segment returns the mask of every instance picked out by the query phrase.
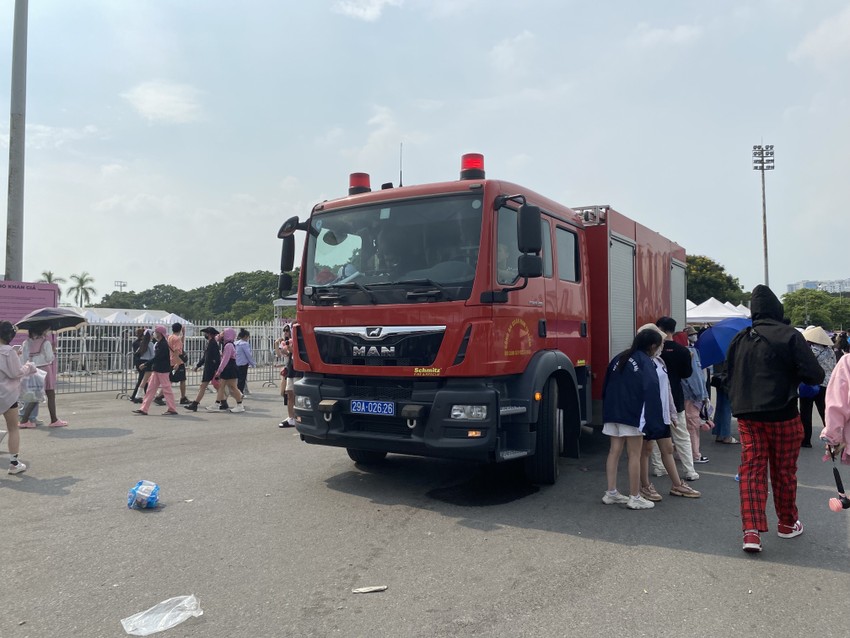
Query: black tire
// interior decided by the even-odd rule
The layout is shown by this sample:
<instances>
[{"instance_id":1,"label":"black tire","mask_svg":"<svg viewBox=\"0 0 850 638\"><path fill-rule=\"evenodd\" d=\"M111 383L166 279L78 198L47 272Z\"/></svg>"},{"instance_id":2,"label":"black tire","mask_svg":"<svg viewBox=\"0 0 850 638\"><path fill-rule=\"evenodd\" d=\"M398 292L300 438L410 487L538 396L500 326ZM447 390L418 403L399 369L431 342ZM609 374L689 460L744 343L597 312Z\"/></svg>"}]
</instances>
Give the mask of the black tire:
<instances>
[{"instance_id":1,"label":"black tire","mask_svg":"<svg viewBox=\"0 0 850 638\"><path fill-rule=\"evenodd\" d=\"M526 476L532 483L550 485L556 483L559 473L560 443L557 422L558 388L555 379L551 378L545 383L538 416L536 450L534 455L525 459Z\"/></svg>"},{"instance_id":2,"label":"black tire","mask_svg":"<svg viewBox=\"0 0 850 638\"><path fill-rule=\"evenodd\" d=\"M365 465L376 464L382 462L388 453L376 451L356 449L352 448L347 448L347 452L350 458L356 463Z\"/></svg>"}]
</instances>

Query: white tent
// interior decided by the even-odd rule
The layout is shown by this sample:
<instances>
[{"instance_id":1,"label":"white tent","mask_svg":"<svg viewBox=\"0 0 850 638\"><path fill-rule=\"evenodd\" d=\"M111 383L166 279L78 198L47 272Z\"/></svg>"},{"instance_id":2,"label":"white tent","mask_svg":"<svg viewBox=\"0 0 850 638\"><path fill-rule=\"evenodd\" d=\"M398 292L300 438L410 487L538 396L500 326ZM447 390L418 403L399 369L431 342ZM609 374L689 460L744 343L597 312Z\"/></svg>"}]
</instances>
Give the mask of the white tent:
<instances>
[{"instance_id":1,"label":"white tent","mask_svg":"<svg viewBox=\"0 0 850 638\"><path fill-rule=\"evenodd\" d=\"M181 317L175 313L171 313L166 315L159 320L160 321L167 324L180 323L186 326L195 325L189 321Z\"/></svg>"},{"instance_id":2,"label":"white tent","mask_svg":"<svg viewBox=\"0 0 850 638\"><path fill-rule=\"evenodd\" d=\"M750 309L743 305L742 303L735 307L737 308L739 312L741 312L743 316L749 317L751 316Z\"/></svg>"},{"instance_id":3,"label":"white tent","mask_svg":"<svg viewBox=\"0 0 850 638\"><path fill-rule=\"evenodd\" d=\"M148 312L143 312L134 318L132 322L138 324L151 324L162 323L161 316L155 315Z\"/></svg>"},{"instance_id":4,"label":"white tent","mask_svg":"<svg viewBox=\"0 0 850 638\"><path fill-rule=\"evenodd\" d=\"M731 308L716 299L712 297L701 304L687 311L687 322L692 324L697 323L715 323L724 319L735 317L743 317L742 313L736 308Z\"/></svg>"},{"instance_id":5,"label":"white tent","mask_svg":"<svg viewBox=\"0 0 850 638\"><path fill-rule=\"evenodd\" d=\"M88 323L93 324L97 324L104 323L104 319L97 313L89 309L85 309L80 312L85 318Z\"/></svg>"},{"instance_id":6,"label":"white tent","mask_svg":"<svg viewBox=\"0 0 850 638\"><path fill-rule=\"evenodd\" d=\"M125 312L121 311L116 311L103 319L105 322L114 324L119 323L132 323L131 318Z\"/></svg>"},{"instance_id":7,"label":"white tent","mask_svg":"<svg viewBox=\"0 0 850 638\"><path fill-rule=\"evenodd\" d=\"M697 306L698 305L688 299L686 299L686 311L689 311Z\"/></svg>"}]
</instances>

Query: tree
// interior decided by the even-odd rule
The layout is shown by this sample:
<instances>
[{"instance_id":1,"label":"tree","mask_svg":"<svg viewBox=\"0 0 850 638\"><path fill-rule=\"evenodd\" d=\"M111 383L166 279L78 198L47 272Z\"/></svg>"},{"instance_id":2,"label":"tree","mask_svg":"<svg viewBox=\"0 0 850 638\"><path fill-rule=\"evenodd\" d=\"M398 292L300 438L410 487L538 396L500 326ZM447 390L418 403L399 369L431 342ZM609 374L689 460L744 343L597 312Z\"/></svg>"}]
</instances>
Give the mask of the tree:
<instances>
[{"instance_id":1,"label":"tree","mask_svg":"<svg viewBox=\"0 0 850 638\"><path fill-rule=\"evenodd\" d=\"M806 289L802 289L783 295L782 300L786 316L790 319L792 324L798 326L819 325L829 329L833 324L831 309L834 299L829 293L820 290Z\"/></svg>"},{"instance_id":2,"label":"tree","mask_svg":"<svg viewBox=\"0 0 850 638\"><path fill-rule=\"evenodd\" d=\"M833 330L844 330L850 327L850 299L840 297L833 297L829 304L829 311L832 318L832 322L831 326Z\"/></svg>"},{"instance_id":3,"label":"tree","mask_svg":"<svg viewBox=\"0 0 850 638\"><path fill-rule=\"evenodd\" d=\"M686 267L688 298L695 303L700 304L712 297L722 301L728 301L734 304L742 303L745 298L745 294L738 279L726 273L724 267L707 257L699 255L688 255Z\"/></svg>"},{"instance_id":4,"label":"tree","mask_svg":"<svg viewBox=\"0 0 850 638\"><path fill-rule=\"evenodd\" d=\"M57 286L60 284L64 284L67 282L64 278L55 276L53 272L49 270L41 272L42 277L38 282L56 284ZM61 301L62 293L61 287L59 287L58 293L58 297Z\"/></svg>"},{"instance_id":5,"label":"tree","mask_svg":"<svg viewBox=\"0 0 850 638\"><path fill-rule=\"evenodd\" d=\"M70 278L73 284L68 291L75 299L77 306L82 307L91 302L91 297L96 294L96 290L90 285L95 282L88 272L84 271L80 275L72 274Z\"/></svg>"}]
</instances>

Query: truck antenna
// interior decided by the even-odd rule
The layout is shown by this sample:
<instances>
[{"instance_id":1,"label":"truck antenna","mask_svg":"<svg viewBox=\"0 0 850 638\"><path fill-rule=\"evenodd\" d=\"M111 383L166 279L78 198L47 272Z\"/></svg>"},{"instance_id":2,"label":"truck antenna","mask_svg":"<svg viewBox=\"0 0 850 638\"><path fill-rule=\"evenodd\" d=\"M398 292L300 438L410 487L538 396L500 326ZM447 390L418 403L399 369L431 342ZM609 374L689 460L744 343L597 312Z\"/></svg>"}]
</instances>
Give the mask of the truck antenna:
<instances>
[{"instance_id":1,"label":"truck antenna","mask_svg":"<svg viewBox=\"0 0 850 638\"><path fill-rule=\"evenodd\" d=\"M403 142L400 142L399 168L399 188L403 185L402 181L402 177L403 163L402 164L403 156Z\"/></svg>"}]
</instances>

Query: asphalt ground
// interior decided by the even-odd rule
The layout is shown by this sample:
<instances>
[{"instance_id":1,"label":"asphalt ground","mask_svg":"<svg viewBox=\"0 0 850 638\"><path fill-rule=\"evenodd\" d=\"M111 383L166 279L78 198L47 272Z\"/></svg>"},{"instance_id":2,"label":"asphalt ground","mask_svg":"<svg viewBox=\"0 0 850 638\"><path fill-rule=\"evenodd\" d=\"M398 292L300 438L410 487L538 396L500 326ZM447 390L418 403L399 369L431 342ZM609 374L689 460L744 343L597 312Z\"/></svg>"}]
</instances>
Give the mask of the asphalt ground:
<instances>
[{"instance_id":1,"label":"asphalt ground","mask_svg":"<svg viewBox=\"0 0 850 638\"><path fill-rule=\"evenodd\" d=\"M763 535L764 553L742 553L736 472L740 447L716 444L704 434L703 452L711 461L699 467L701 500L668 497L669 480L655 479L665 499L653 510L636 512L602 504L608 439L600 434L584 438L582 459L562 459L558 485L540 488L522 483L514 466L485 466L393 455L373 470L354 465L342 449L306 445L292 430L277 428L284 409L276 388L253 387L244 414L187 413L175 417L131 415L133 405L108 393L59 395L59 415L72 423L68 428L22 430L22 458L30 467L23 475L0 474L0 637L8 638L125 636L119 621L173 596L196 594L205 613L160 635L172 637L361 636L689 636L847 636L848 560L848 512L832 513L826 503L835 491L830 467L818 449L801 450L798 502L806 533L795 539L778 539L771 504L767 508L772 531ZM141 512L126 508L127 490L143 478L161 485L161 506ZM384 592L353 595L352 588L387 585ZM625 488L625 459L620 483Z\"/></svg>"}]
</instances>

